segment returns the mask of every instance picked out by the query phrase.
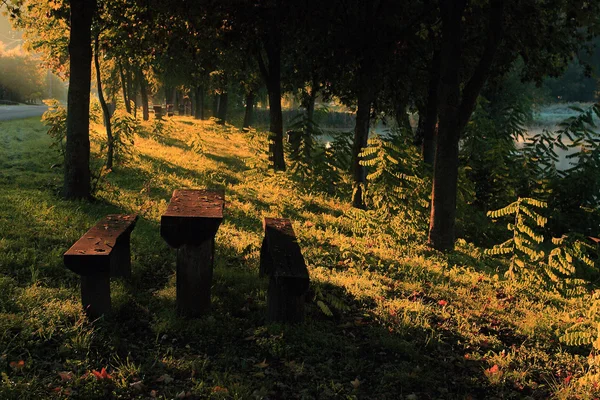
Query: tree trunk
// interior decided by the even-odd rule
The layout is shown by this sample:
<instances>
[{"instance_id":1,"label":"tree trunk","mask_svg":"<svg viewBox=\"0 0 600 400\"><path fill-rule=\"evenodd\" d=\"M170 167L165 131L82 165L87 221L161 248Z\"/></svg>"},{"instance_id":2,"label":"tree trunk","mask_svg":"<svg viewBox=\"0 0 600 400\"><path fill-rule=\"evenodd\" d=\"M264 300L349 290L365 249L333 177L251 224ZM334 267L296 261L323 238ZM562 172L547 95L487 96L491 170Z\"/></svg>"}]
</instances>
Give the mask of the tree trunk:
<instances>
[{"instance_id":1,"label":"tree trunk","mask_svg":"<svg viewBox=\"0 0 600 400\"><path fill-rule=\"evenodd\" d=\"M269 101L270 105L269 109L270 121L270 143L272 162L273 162L272 167L274 170L285 171L286 167L285 165L283 143L283 126L281 102L281 94L280 83L278 80L277 83L271 82L275 89L269 91Z\"/></svg>"},{"instance_id":2,"label":"tree trunk","mask_svg":"<svg viewBox=\"0 0 600 400\"><path fill-rule=\"evenodd\" d=\"M313 81L310 94L307 99L306 109L306 113L307 123L305 128L304 137L304 145L303 152L304 160L308 162L311 158L311 153L313 145L314 124L315 124L314 118L315 104L316 99L318 90L318 84Z\"/></svg>"},{"instance_id":3,"label":"tree trunk","mask_svg":"<svg viewBox=\"0 0 600 400\"><path fill-rule=\"evenodd\" d=\"M212 113L212 117L217 118L219 107L220 96L214 93L213 98Z\"/></svg>"},{"instance_id":4,"label":"tree trunk","mask_svg":"<svg viewBox=\"0 0 600 400\"><path fill-rule=\"evenodd\" d=\"M442 28L441 68L439 122L435 156L431 212L429 234L429 245L441 251L453 250L454 242L458 165L458 143L460 136L458 113L460 105L460 78L459 74L461 51L461 21L465 6L465 0L460 0L454 4L449 0L445 0L445 10L442 4L443 23Z\"/></svg>"},{"instance_id":5,"label":"tree trunk","mask_svg":"<svg viewBox=\"0 0 600 400\"><path fill-rule=\"evenodd\" d=\"M128 90L127 85L127 81L125 73L124 68L121 62L119 60L119 71L121 79L121 83L123 95L125 106L127 113L131 114L131 108L129 100Z\"/></svg>"},{"instance_id":6,"label":"tree trunk","mask_svg":"<svg viewBox=\"0 0 600 400\"><path fill-rule=\"evenodd\" d=\"M269 101L270 129L271 136L270 141L270 155L273 163L271 167L275 170L285 171L286 167L285 165L283 141L283 122L281 102L281 29L280 25L282 5L282 0L277 0L275 8L270 17L270 33L263 38L263 43L267 58L268 65L266 65L260 52L258 54L258 58L259 68L267 86Z\"/></svg>"},{"instance_id":7,"label":"tree trunk","mask_svg":"<svg viewBox=\"0 0 600 400\"><path fill-rule=\"evenodd\" d=\"M227 92L223 92L220 96L218 119L217 123L221 125L225 125L227 116L228 106L228 94Z\"/></svg>"},{"instance_id":8,"label":"tree trunk","mask_svg":"<svg viewBox=\"0 0 600 400\"><path fill-rule=\"evenodd\" d=\"M373 61L365 57L362 63L359 80L360 89L359 87L358 99L352 156L353 187L352 202L353 207L363 209L365 208L363 196L366 184L366 168L360 164L360 157L359 155L363 148L367 146L369 132L370 118L370 111L374 95L371 80L371 69L369 63Z\"/></svg>"},{"instance_id":9,"label":"tree trunk","mask_svg":"<svg viewBox=\"0 0 600 400\"><path fill-rule=\"evenodd\" d=\"M143 118L144 122L149 120L149 104L148 97L147 84L146 79L141 68L138 71L138 80L140 88L142 104Z\"/></svg>"},{"instance_id":10,"label":"tree trunk","mask_svg":"<svg viewBox=\"0 0 600 400\"><path fill-rule=\"evenodd\" d=\"M131 67L131 75L129 79L130 83L130 93L129 97L133 102L133 114L134 118L137 118L138 105L138 101L137 97L139 86L139 82L135 75L135 67Z\"/></svg>"},{"instance_id":11,"label":"tree trunk","mask_svg":"<svg viewBox=\"0 0 600 400\"><path fill-rule=\"evenodd\" d=\"M250 90L246 95L246 100L245 111L242 130L246 130L253 124L253 120L254 104L255 96L254 91Z\"/></svg>"},{"instance_id":12,"label":"tree trunk","mask_svg":"<svg viewBox=\"0 0 600 400\"><path fill-rule=\"evenodd\" d=\"M455 225L459 145L460 136L474 109L476 100L488 76L503 33L503 0L491 0L490 5L490 17L485 48L476 68L463 90L461 99L461 84L460 77L462 17L467 0L440 0L442 14L442 45L440 57L439 114L439 125L436 143L429 238L428 244L438 250L444 251L453 250L454 246Z\"/></svg>"},{"instance_id":13,"label":"tree trunk","mask_svg":"<svg viewBox=\"0 0 600 400\"><path fill-rule=\"evenodd\" d=\"M89 127L89 112L92 52L91 31L92 20L96 10L97 4L95 0L71 0L71 25L69 45L70 65L70 74L68 94L67 125L65 160L64 183L63 196L68 199L83 198L89 198L91 189L89 162L90 154Z\"/></svg>"},{"instance_id":14,"label":"tree trunk","mask_svg":"<svg viewBox=\"0 0 600 400\"><path fill-rule=\"evenodd\" d=\"M194 114L194 118L197 119L204 120L204 88L201 86L197 86L195 89L195 95Z\"/></svg>"},{"instance_id":15,"label":"tree trunk","mask_svg":"<svg viewBox=\"0 0 600 400\"><path fill-rule=\"evenodd\" d=\"M438 95L440 76L440 55L439 51L435 51L432 60L426 103L424 109L424 115L422 116L423 120L421 135L422 139L422 146L421 150L424 163L433 166L435 155L435 145L436 129L438 117Z\"/></svg>"},{"instance_id":16,"label":"tree trunk","mask_svg":"<svg viewBox=\"0 0 600 400\"><path fill-rule=\"evenodd\" d=\"M99 100L103 113L105 127L107 136L107 154L106 169L113 169L114 149L114 143L111 125L111 117L109 109L104 97L103 93L100 67L99 60L99 35L95 36L94 49L94 61L96 73L97 88Z\"/></svg>"}]
</instances>

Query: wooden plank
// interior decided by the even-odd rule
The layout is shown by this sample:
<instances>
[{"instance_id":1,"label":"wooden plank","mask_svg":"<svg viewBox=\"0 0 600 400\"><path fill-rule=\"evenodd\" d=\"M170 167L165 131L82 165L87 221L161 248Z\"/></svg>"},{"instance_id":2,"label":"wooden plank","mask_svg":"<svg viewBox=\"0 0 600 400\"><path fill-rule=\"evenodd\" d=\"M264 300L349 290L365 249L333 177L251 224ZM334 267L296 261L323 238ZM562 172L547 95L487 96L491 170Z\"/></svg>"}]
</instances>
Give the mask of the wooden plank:
<instances>
[{"instance_id":1,"label":"wooden plank","mask_svg":"<svg viewBox=\"0 0 600 400\"><path fill-rule=\"evenodd\" d=\"M161 216L161 235L171 247L178 248L185 244L193 244L198 245L206 240L214 237L223 219L224 199L224 190L210 190L206 189L200 190L184 189L186 190L175 190L166 212Z\"/></svg>"},{"instance_id":2,"label":"wooden plank","mask_svg":"<svg viewBox=\"0 0 600 400\"><path fill-rule=\"evenodd\" d=\"M108 215L85 233L63 256L65 266L74 272L80 275L102 275L110 272L110 266L113 249L122 235L129 235L133 229L138 218L137 215L127 215L114 214Z\"/></svg>"}]
</instances>

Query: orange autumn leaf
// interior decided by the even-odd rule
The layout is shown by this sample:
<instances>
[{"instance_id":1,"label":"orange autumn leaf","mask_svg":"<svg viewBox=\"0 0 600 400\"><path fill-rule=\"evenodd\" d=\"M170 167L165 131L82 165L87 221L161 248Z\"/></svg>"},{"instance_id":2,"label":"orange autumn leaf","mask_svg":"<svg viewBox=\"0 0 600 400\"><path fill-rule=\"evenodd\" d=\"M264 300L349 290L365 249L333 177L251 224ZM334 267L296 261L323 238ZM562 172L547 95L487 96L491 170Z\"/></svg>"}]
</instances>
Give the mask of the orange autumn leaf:
<instances>
[{"instance_id":1,"label":"orange autumn leaf","mask_svg":"<svg viewBox=\"0 0 600 400\"><path fill-rule=\"evenodd\" d=\"M108 379L112 379L112 376L108 374L105 368L103 367L100 372L93 370L91 372L96 378L98 380Z\"/></svg>"},{"instance_id":2,"label":"orange autumn leaf","mask_svg":"<svg viewBox=\"0 0 600 400\"><path fill-rule=\"evenodd\" d=\"M61 381L70 381L72 378L73 380L74 375L72 372L68 372L64 371L63 372L59 372L58 374L61 379Z\"/></svg>"},{"instance_id":3,"label":"orange autumn leaf","mask_svg":"<svg viewBox=\"0 0 600 400\"><path fill-rule=\"evenodd\" d=\"M494 374L499 372L499 368L497 364L494 364L493 366L488 369L487 370L488 373Z\"/></svg>"},{"instance_id":4,"label":"orange autumn leaf","mask_svg":"<svg viewBox=\"0 0 600 400\"><path fill-rule=\"evenodd\" d=\"M217 386L215 386L212 390L213 393L221 393L226 394L228 393L228 389L223 387Z\"/></svg>"},{"instance_id":5,"label":"orange autumn leaf","mask_svg":"<svg viewBox=\"0 0 600 400\"><path fill-rule=\"evenodd\" d=\"M22 369L25 365L25 364L24 360L20 360L17 362L13 361L9 364L11 368L15 369L16 370Z\"/></svg>"}]
</instances>

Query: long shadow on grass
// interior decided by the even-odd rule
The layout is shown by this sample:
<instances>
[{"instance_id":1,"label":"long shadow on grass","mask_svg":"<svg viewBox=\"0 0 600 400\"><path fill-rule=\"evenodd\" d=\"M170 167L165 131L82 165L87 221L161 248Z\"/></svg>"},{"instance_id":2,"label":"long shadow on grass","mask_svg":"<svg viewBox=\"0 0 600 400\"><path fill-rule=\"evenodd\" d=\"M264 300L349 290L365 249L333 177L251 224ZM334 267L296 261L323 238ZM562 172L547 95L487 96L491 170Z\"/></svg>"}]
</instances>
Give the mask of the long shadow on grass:
<instances>
[{"instance_id":1,"label":"long shadow on grass","mask_svg":"<svg viewBox=\"0 0 600 400\"><path fill-rule=\"evenodd\" d=\"M205 157L222 164L228 169L237 172L241 172L246 171L250 169L243 160L237 157L226 156L222 156L210 153L203 154Z\"/></svg>"},{"instance_id":2,"label":"long shadow on grass","mask_svg":"<svg viewBox=\"0 0 600 400\"><path fill-rule=\"evenodd\" d=\"M460 348L464 338L443 328L430 330L405 324L398 329L394 324L377 319L364 304L338 286L314 282L306 312L306 323L297 326L265 325L267 281L258 278L256 268L257 260L238 258L238 265L218 261L215 270L212 293L212 310L207 316L195 319L178 317L175 313L175 289L173 279L167 286L148 295L146 291L131 292L128 302L117 305L113 319L107 321L106 332L99 334L107 341L102 352L107 360L114 356L109 349L115 349L121 359L141 360L141 372L152 386L156 378L166 373L176 381L173 385L184 383L192 376L212 386L237 387L241 394L249 395L262 387L278 393L277 398L291 398L301 391L306 396L319 398L330 391L338 396L356 395L360 398L398 398L403 394L415 393L420 398L462 398L469 396L480 398L512 390L509 382L495 386L489 383L483 372L488 363L466 359ZM216 260L236 257L235 250L222 243L217 249ZM335 315L327 317L314 300L327 302ZM348 307L347 311L339 311L331 305L333 296ZM188 360L198 360L210 367L199 368ZM169 363L150 362L165 357L172 359Z\"/></svg>"}]
</instances>

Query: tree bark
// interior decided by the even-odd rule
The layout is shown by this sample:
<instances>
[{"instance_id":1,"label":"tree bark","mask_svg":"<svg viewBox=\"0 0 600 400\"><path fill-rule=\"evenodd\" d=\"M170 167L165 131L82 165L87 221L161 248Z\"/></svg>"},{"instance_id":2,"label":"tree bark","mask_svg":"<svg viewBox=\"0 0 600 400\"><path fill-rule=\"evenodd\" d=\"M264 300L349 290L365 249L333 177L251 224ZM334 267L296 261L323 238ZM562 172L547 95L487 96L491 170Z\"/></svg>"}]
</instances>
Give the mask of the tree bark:
<instances>
[{"instance_id":1,"label":"tree bark","mask_svg":"<svg viewBox=\"0 0 600 400\"><path fill-rule=\"evenodd\" d=\"M318 91L319 90L318 85L315 81L313 81L310 94L307 99L306 108L306 113L307 123L305 128L304 137L304 141L303 156L305 161L310 161L313 144L314 125L315 123L314 118L315 104Z\"/></svg>"},{"instance_id":2,"label":"tree bark","mask_svg":"<svg viewBox=\"0 0 600 400\"><path fill-rule=\"evenodd\" d=\"M246 95L245 107L245 111L243 123L242 130L246 130L253 124L253 120L254 104L255 96L254 91L250 90Z\"/></svg>"},{"instance_id":3,"label":"tree bark","mask_svg":"<svg viewBox=\"0 0 600 400\"><path fill-rule=\"evenodd\" d=\"M97 6L96 0L71 0L71 27L69 44L70 66L70 74L68 94L67 126L65 160L64 183L63 196L68 199L87 198L91 197L91 176L89 166L90 151L89 130L89 112L91 73L92 51L91 25Z\"/></svg>"},{"instance_id":4,"label":"tree bark","mask_svg":"<svg viewBox=\"0 0 600 400\"><path fill-rule=\"evenodd\" d=\"M94 43L94 60L96 75L96 79L98 95L103 114L107 137L107 154L106 169L113 169L114 149L114 143L111 125L111 117L109 109L104 97L102 86L101 73L99 61L99 35L96 35Z\"/></svg>"},{"instance_id":5,"label":"tree bark","mask_svg":"<svg viewBox=\"0 0 600 400\"><path fill-rule=\"evenodd\" d=\"M221 125L225 125L227 116L228 106L228 94L227 92L223 92L220 96L218 119L217 123Z\"/></svg>"},{"instance_id":6,"label":"tree bark","mask_svg":"<svg viewBox=\"0 0 600 400\"><path fill-rule=\"evenodd\" d=\"M283 135L283 122L281 102L281 36L280 17L282 6L282 0L277 0L275 10L271 13L269 34L263 38L263 43L267 58L267 64L266 66L261 53L258 54L258 58L259 68L267 86L269 101L270 129L271 136L270 141L270 154L272 162L271 167L275 170L285 171L286 167L284 158Z\"/></svg>"},{"instance_id":7,"label":"tree bark","mask_svg":"<svg viewBox=\"0 0 600 400\"><path fill-rule=\"evenodd\" d=\"M458 166L459 144L460 136L474 109L476 100L489 74L494 57L502 38L503 8L503 0L492 0L486 44L479 62L472 76L464 87L461 101L461 91L460 70L462 18L466 4L466 0L440 0L442 14L442 39L439 96L439 125L436 144L429 237L428 244L438 250L444 251L453 250L454 244Z\"/></svg>"},{"instance_id":8,"label":"tree bark","mask_svg":"<svg viewBox=\"0 0 600 400\"><path fill-rule=\"evenodd\" d=\"M143 120L148 122L149 118L149 105L147 85L146 79L141 68L138 71L138 80L140 88L141 98L142 102Z\"/></svg>"},{"instance_id":9,"label":"tree bark","mask_svg":"<svg viewBox=\"0 0 600 400\"><path fill-rule=\"evenodd\" d=\"M438 120L438 96L440 76L440 54L437 50L433 55L426 102L424 109L423 121L421 134L422 140L422 144L421 151L424 163L433 166L435 155L435 147L436 127Z\"/></svg>"},{"instance_id":10,"label":"tree bark","mask_svg":"<svg viewBox=\"0 0 600 400\"><path fill-rule=\"evenodd\" d=\"M370 113L374 95L373 88L371 81L371 69L369 64L373 61L369 58L365 57L361 63L359 81L359 88L358 99L352 156L353 189L352 200L353 207L363 209L365 208L363 196L366 184L366 168L360 164L360 157L359 155L363 148L367 146L369 132L370 118Z\"/></svg>"},{"instance_id":11,"label":"tree bark","mask_svg":"<svg viewBox=\"0 0 600 400\"><path fill-rule=\"evenodd\" d=\"M197 119L204 120L204 88L201 86L197 86L195 89L195 94L194 99L195 97L194 112L194 118Z\"/></svg>"},{"instance_id":12,"label":"tree bark","mask_svg":"<svg viewBox=\"0 0 600 400\"><path fill-rule=\"evenodd\" d=\"M127 81L125 73L124 68L121 62L119 60L119 72L121 80L121 84L124 102L127 113L131 114L131 108L129 100L128 90L127 85Z\"/></svg>"},{"instance_id":13,"label":"tree bark","mask_svg":"<svg viewBox=\"0 0 600 400\"><path fill-rule=\"evenodd\" d=\"M219 106L220 96L214 93L213 98L212 113L212 117L217 118L219 109Z\"/></svg>"}]
</instances>

